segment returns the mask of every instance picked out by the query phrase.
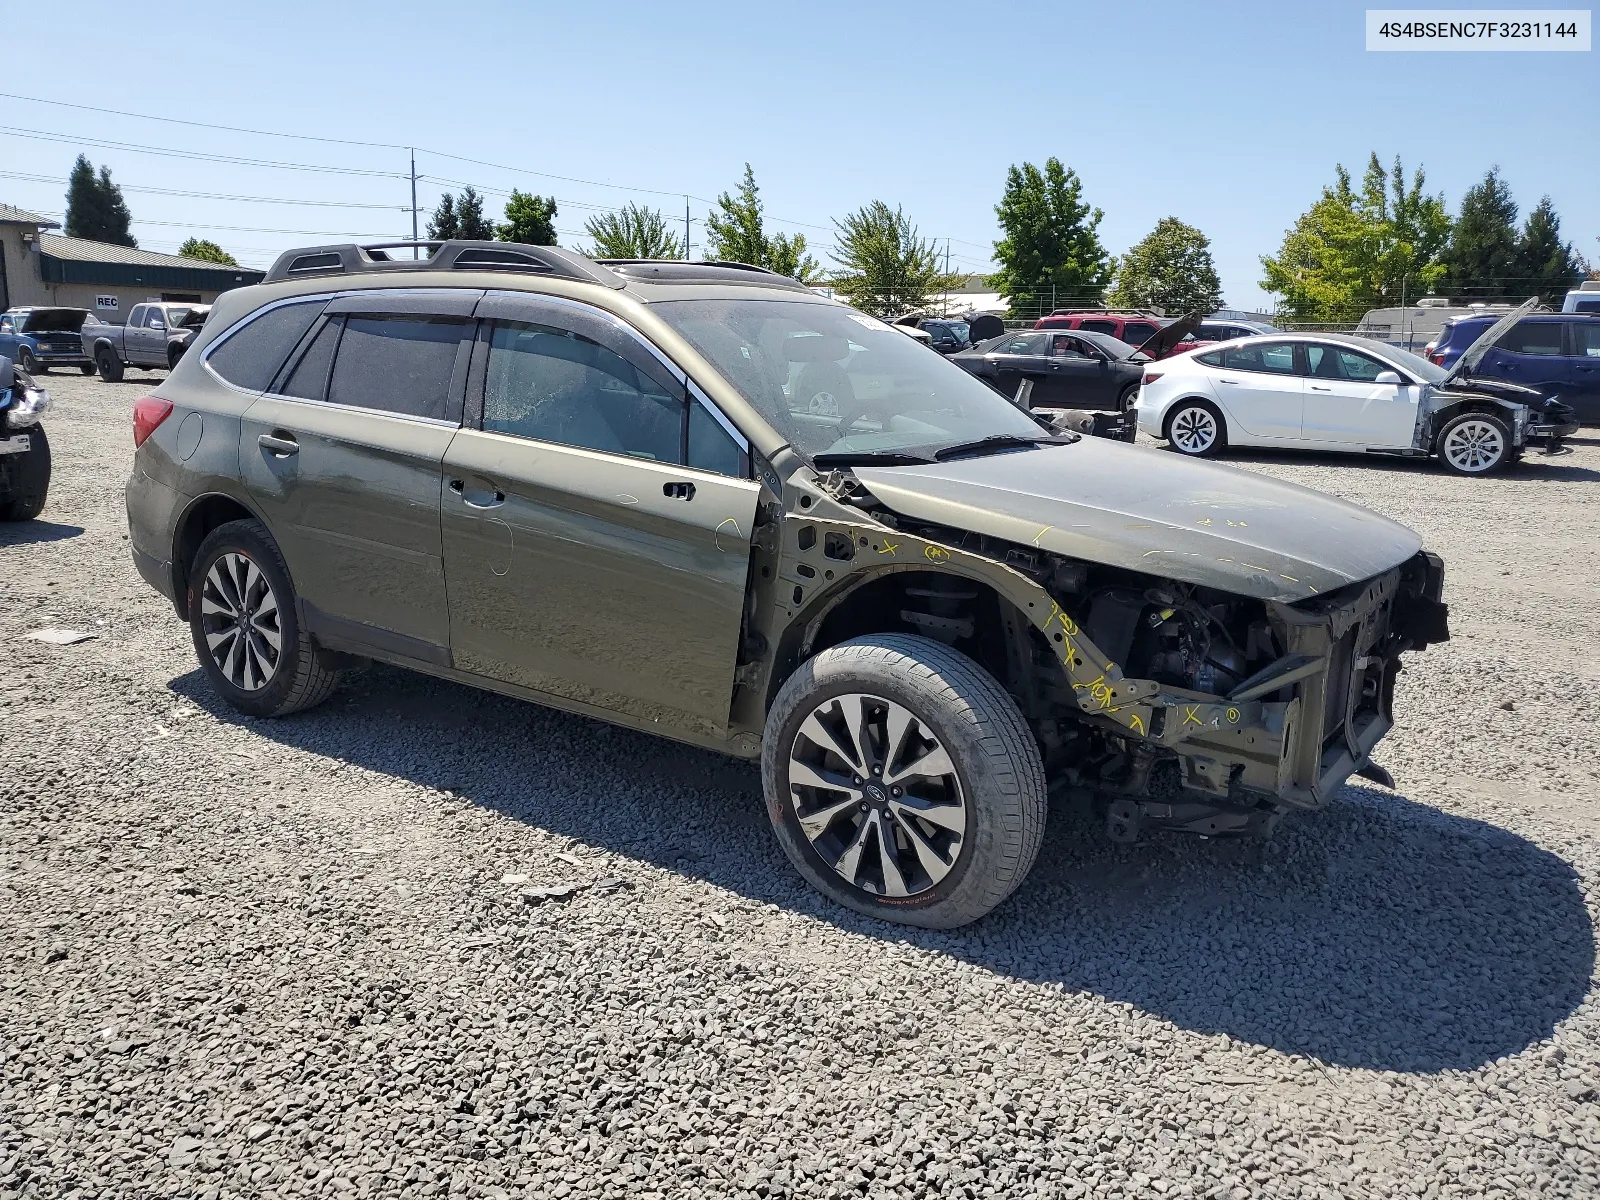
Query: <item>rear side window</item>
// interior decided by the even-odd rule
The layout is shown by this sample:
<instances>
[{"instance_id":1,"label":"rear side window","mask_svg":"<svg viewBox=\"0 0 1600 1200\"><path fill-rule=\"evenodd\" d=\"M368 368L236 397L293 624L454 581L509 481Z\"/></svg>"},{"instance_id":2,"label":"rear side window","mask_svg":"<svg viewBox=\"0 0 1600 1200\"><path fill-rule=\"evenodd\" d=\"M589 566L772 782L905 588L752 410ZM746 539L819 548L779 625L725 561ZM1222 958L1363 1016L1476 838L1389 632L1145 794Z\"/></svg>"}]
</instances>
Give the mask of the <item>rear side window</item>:
<instances>
[{"instance_id":1,"label":"rear side window","mask_svg":"<svg viewBox=\"0 0 1600 1200\"><path fill-rule=\"evenodd\" d=\"M1214 367L1221 367L1223 364L1223 352L1219 350L1197 355L1195 357L1197 361L1201 362Z\"/></svg>"},{"instance_id":2,"label":"rear side window","mask_svg":"<svg viewBox=\"0 0 1600 1200\"><path fill-rule=\"evenodd\" d=\"M1156 326L1146 323L1126 323L1120 336L1122 340L1132 345L1137 346L1151 337L1156 333Z\"/></svg>"},{"instance_id":3,"label":"rear side window","mask_svg":"<svg viewBox=\"0 0 1600 1200\"><path fill-rule=\"evenodd\" d=\"M1530 355L1559 355L1561 351L1561 323L1553 321L1524 321L1520 322L1504 335L1498 344L1499 348L1508 352Z\"/></svg>"},{"instance_id":4,"label":"rear side window","mask_svg":"<svg viewBox=\"0 0 1600 1200\"><path fill-rule=\"evenodd\" d=\"M1115 322L1107 320L1083 320L1078 327L1085 330L1115 336L1119 336L1118 326Z\"/></svg>"},{"instance_id":5,"label":"rear side window","mask_svg":"<svg viewBox=\"0 0 1600 1200\"><path fill-rule=\"evenodd\" d=\"M205 361L222 379L243 390L258 392L266 389L291 351L310 327L327 303L326 299L288 304L268 310L234 331L207 354Z\"/></svg>"},{"instance_id":6,"label":"rear side window","mask_svg":"<svg viewBox=\"0 0 1600 1200\"><path fill-rule=\"evenodd\" d=\"M1574 354L1579 357L1600 358L1600 322L1574 322L1572 326L1574 337Z\"/></svg>"},{"instance_id":7,"label":"rear side window","mask_svg":"<svg viewBox=\"0 0 1600 1200\"><path fill-rule=\"evenodd\" d=\"M343 322L335 316L322 326L280 390L283 395L314 400L323 400L334 351Z\"/></svg>"},{"instance_id":8,"label":"rear side window","mask_svg":"<svg viewBox=\"0 0 1600 1200\"><path fill-rule=\"evenodd\" d=\"M1242 346L1230 346L1221 351L1224 367L1228 369L1281 374L1293 374L1295 370L1293 344L1258 344Z\"/></svg>"},{"instance_id":9,"label":"rear side window","mask_svg":"<svg viewBox=\"0 0 1600 1200\"><path fill-rule=\"evenodd\" d=\"M329 385L328 399L331 403L438 420L460 419L450 412L450 386L458 352L467 323L459 319L408 315L353 315L346 318Z\"/></svg>"}]
</instances>

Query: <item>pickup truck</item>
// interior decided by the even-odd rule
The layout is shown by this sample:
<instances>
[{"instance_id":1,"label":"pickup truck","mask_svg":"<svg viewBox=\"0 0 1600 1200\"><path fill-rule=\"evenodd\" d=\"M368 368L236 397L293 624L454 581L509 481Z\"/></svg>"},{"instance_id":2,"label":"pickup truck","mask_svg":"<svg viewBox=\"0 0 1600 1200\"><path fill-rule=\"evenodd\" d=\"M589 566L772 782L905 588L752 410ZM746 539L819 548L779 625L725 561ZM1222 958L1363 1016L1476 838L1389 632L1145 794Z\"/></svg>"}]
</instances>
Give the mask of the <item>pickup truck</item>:
<instances>
[{"instance_id":1,"label":"pickup truck","mask_svg":"<svg viewBox=\"0 0 1600 1200\"><path fill-rule=\"evenodd\" d=\"M170 368L176 364L190 340L209 314L210 306L184 302L148 302L134 306L125 325L85 324L81 332L82 347L102 379L109 382L119 382L127 366Z\"/></svg>"}]
</instances>

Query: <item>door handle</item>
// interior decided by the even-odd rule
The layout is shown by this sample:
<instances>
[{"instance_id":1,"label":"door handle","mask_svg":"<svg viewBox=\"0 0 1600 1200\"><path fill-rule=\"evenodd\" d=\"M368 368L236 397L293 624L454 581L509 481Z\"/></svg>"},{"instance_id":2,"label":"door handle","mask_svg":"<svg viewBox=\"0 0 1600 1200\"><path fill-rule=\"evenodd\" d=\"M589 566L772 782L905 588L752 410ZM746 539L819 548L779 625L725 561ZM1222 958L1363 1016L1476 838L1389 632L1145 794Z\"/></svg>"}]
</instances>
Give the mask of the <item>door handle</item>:
<instances>
[{"instance_id":1,"label":"door handle","mask_svg":"<svg viewBox=\"0 0 1600 1200\"><path fill-rule=\"evenodd\" d=\"M1332 391L1331 387L1316 385L1310 385L1310 390L1325 392L1330 392Z\"/></svg>"},{"instance_id":2,"label":"door handle","mask_svg":"<svg viewBox=\"0 0 1600 1200\"><path fill-rule=\"evenodd\" d=\"M691 482L668 482L663 485L663 495L669 498L675 498L685 500L693 500L695 493L695 485Z\"/></svg>"},{"instance_id":3,"label":"door handle","mask_svg":"<svg viewBox=\"0 0 1600 1200\"><path fill-rule=\"evenodd\" d=\"M486 509L501 506L506 500L505 494L498 490L491 492L474 492L470 495L464 495L464 503L469 507L477 509Z\"/></svg>"},{"instance_id":4,"label":"door handle","mask_svg":"<svg viewBox=\"0 0 1600 1200\"><path fill-rule=\"evenodd\" d=\"M1218 379L1219 383L1238 386L1239 381L1230 379L1224 379Z\"/></svg>"},{"instance_id":5,"label":"door handle","mask_svg":"<svg viewBox=\"0 0 1600 1200\"><path fill-rule=\"evenodd\" d=\"M278 457L287 457L296 455L299 449L298 444L292 435L263 434L258 437L258 444L261 448Z\"/></svg>"}]
</instances>

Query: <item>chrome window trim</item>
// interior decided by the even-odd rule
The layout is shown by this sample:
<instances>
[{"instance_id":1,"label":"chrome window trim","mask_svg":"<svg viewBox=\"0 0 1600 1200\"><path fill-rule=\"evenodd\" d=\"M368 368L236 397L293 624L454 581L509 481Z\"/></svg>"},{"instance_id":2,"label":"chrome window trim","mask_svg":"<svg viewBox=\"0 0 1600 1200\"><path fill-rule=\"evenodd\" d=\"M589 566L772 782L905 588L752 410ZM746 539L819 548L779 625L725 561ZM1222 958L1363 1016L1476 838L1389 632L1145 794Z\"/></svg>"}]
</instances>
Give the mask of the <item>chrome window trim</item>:
<instances>
[{"instance_id":1,"label":"chrome window trim","mask_svg":"<svg viewBox=\"0 0 1600 1200\"><path fill-rule=\"evenodd\" d=\"M451 429L463 428L463 422L397 412L390 410L350 405L324 400L316 400L277 393L256 393L257 399L270 399L287 403L381 417Z\"/></svg>"},{"instance_id":2,"label":"chrome window trim","mask_svg":"<svg viewBox=\"0 0 1600 1200\"><path fill-rule=\"evenodd\" d=\"M585 302L566 297L534 292L489 290L484 298L525 299L532 298L577 311L591 317L597 317L628 337L647 351L680 383L685 385L689 393L737 444L741 452L749 453L750 442L690 376L641 332L615 314Z\"/></svg>"}]
</instances>

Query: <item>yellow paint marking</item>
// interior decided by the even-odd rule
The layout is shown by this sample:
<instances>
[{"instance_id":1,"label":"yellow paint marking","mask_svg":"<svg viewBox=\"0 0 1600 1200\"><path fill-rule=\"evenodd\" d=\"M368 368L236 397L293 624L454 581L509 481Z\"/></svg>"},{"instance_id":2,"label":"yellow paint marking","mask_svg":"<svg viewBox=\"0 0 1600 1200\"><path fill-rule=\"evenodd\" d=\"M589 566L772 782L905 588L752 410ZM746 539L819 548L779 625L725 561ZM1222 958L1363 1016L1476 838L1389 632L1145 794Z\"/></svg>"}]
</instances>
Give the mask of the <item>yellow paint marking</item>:
<instances>
[{"instance_id":1,"label":"yellow paint marking","mask_svg":"<svg viewBox=\"0 0 1600 1200\"><path fill-rule=\"evenodd\" d=\"M887 554L893 556L897 554L898 547L896 543L892 543L886 539L881 547L878 551L879 554Z\"/></svg>"},{"instance_id":2,"label":"yellow paint marking","mask_svg":"<svg viewBox=\"0 0 1600 1200\"><path fill-rule=\"evenodd\" d=\"M929 545L925 547L925 556L930 562L941 563L950 559L950 552L946 549L940 546L934 545Z\"/></svg>"},{"instance_id":3,"label":"yellow paint marking","mask_svg":"<svg viewBox=\"0 0 1600 1200\"><path fill-rule=\"evenodd\" d=\"M1299 583L1300 581L1294 577L1291 577L1280 573L1279 577L1287 581Z\"/></svg>"},{"instance_id":4,"label":"yellow paint marking","mask_svg":"<svg viewBox=\"0 0 1600 1200\"><path fill-rule=\"evenodd\" d=\"M1227 523L1229 527L1248 527L1247 522L1228 520Z\"/></svg>"},{"instance_id":5,"label":"yellow paint marking","mask_svg":"<svg viewBox=\"0 0 1600 1200\"><path fill-rule=\"evenodd\" d=\"M1143 721L1138 713L1130 713L1128 718L1130 727L1143 736L1147 732Z\"/></svg>"},{"instance_id":6,"label":"yellow paint marking","mask_svg":"<svg viewBox=\"0 0 1600 1200\"><path fill-rule=\"evenodd\" d=\"M1054 526L1046 525L1038 532L1032 540L1033 544L1038 545L1040 538Z\"/></svg>"},{"instance_id":7,"label":"yellow paint marking","mask_svg":"<svg viewBox=\"0 0 1600 1200\"><path fill-rule=\"evenodd\" d=\"M1240 713L1237 708L1231 707L1226 712L1227 719L1232 723L1237 723L1240 718Z\"/></svg>"},{"instance_id":8,"label":"yellow paint marking","mask_svg":"<svg viewBox=\"0 0 1600 1200\"><path fill-rule=\"evenodd\" d=\"M1203 723L1197 714L1197 706L1185 706L1185 719L1182 725L1187 726L1190 722L1201 726Z\"/></svg>"},{"instance_id":9,"label":"yellow paint marking","mask_svg":"<svg viewBox=\"0 0 1600 1200\"><path fill-rule=\"evenodd\" d=\"M1198 519L1197 523L1204 526L1211 526L1213 523L1213 519L1209 517Z\"/></svg>"},{"instance_id":10,"label":"yellow paint marking","mask_svg":"<svg viewBox=\"0 0 1600 1200\"><path fill-rule=\"evenodd\" d=\"M1241 561L1239 564L1249 569L1260 571L1264 573L1271 573L1269 569Z\"/></svg>"}]
</instances>

